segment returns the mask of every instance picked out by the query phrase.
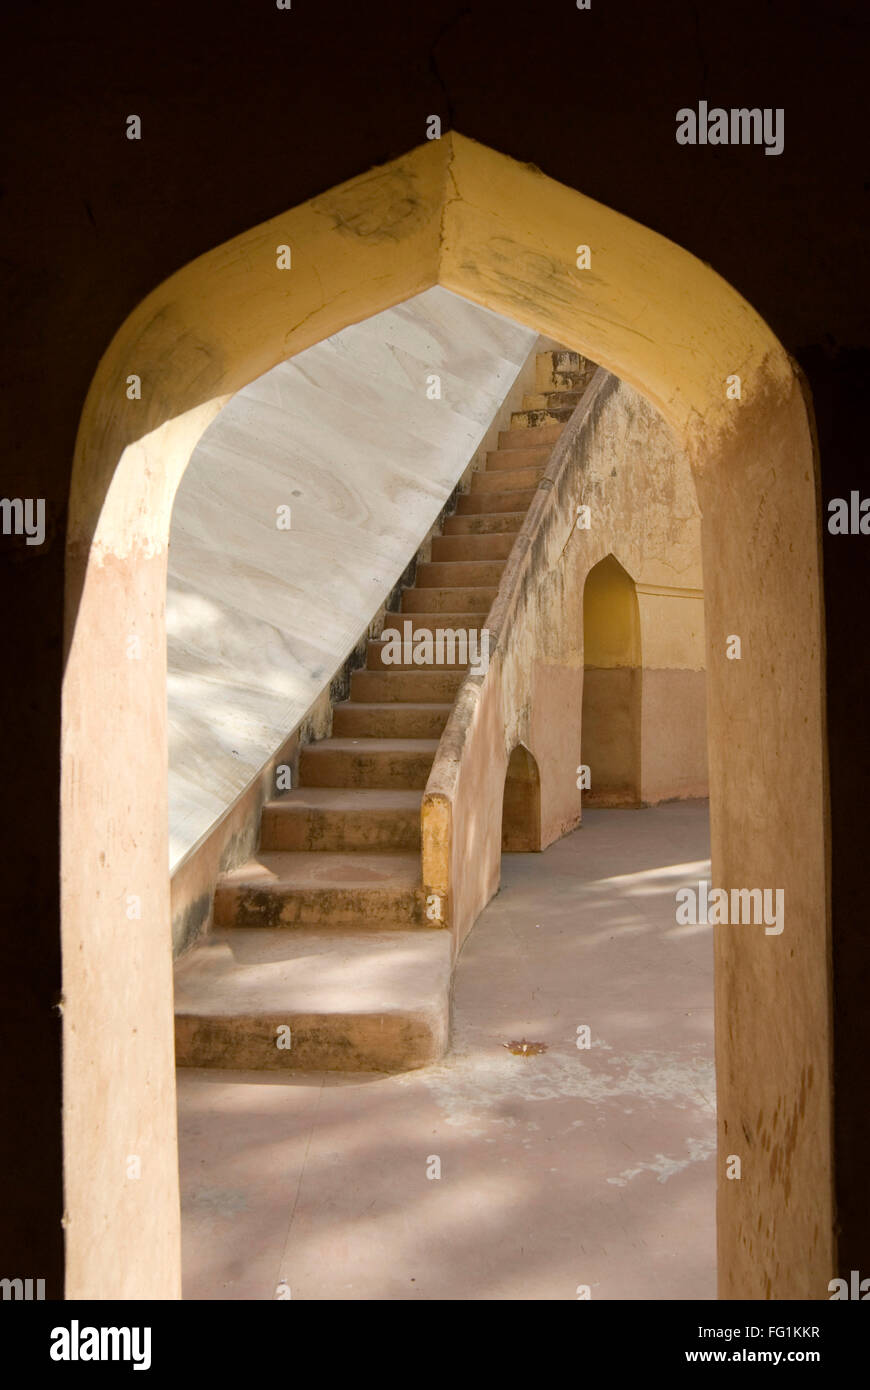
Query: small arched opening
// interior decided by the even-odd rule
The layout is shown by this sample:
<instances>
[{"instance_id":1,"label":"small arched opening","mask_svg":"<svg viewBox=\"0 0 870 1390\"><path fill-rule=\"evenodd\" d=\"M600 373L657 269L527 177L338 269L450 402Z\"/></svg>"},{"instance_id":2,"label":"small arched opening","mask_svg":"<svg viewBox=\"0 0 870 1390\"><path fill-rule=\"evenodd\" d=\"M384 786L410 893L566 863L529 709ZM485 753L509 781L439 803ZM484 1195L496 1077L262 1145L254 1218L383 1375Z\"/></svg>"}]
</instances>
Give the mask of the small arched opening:
<instances>
[{"instance_id":1,"label":"small arched opening","mask_svg":"<svg viewBox=\"0 0 870 1390\"><path fill-rule=\"evenodd\" d=\"M541 826L540 781L538 768L535 758L521 743L514 748L509 760L505 780L502 817L502 852L535 852L541 850Z\"/></svg>"},{"instance_id":2,"label":"small arched opening","mask_svg":"<svg viewBox=\"0 0 870 1390\"><path fill-rule=\"evenodd\" d=\"M584 672L581 735L582 762L588 769L589 788L584 790L584 803L593 807L640 806L642 669L639 610L634 581L611 553L591 569L585 582L583 604Z\"/></svg>"}]
</instances>

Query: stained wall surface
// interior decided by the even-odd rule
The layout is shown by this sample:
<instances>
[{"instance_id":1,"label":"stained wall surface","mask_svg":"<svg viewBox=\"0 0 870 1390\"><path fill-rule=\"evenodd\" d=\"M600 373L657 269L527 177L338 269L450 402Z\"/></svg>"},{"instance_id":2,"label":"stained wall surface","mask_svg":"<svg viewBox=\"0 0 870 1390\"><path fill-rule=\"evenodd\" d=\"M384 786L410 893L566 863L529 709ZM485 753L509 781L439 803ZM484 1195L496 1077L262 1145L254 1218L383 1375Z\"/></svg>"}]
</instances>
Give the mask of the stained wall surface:
<instances>
[{"instance_id":1,"label":"stained wall surface","mask_svg":"<svg viewBox=\"0 0 870 1390\"><path fill-rule=\"evenodd\" d=\"M420 545L471 458L535 342L537 334L436 286L404 303L347 328L259 377L232 399L199 441L178 490L172 516L167 593L170 863L173 870L241 793L300 720L358 639ZM290 507L290 529L278 528L279 507Z\"/></svg>"}]
</instances>

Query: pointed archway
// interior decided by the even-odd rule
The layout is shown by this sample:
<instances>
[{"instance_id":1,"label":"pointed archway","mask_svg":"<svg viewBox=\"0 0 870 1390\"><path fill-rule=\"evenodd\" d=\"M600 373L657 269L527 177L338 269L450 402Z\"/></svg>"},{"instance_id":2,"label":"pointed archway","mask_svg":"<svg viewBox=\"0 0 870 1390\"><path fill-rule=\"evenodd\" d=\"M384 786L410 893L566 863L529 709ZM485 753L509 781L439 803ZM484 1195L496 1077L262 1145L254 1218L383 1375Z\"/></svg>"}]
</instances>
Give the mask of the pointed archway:
<instances>
[{"instance_id":1,"label":"pointed archway","mask_svg":"<svg viewBox=\"0 0 870 1390\"><path fill-rule=\"evenodd\" d=\"M511 753L506 772L503 798L501 848L503 852L536 852L541 850L540 776L535 758L522 744L518 744Z\"/></svg>"},{"instance_id":2,"label":"pointed archway","mask_svg":"<svg viewBox=\"0 0 870 1390\"><path fill-rule=\"evenodd\" d=\"M581 734L582 757L590 772L590 786L583 796L585 806L639 806L641 795L641 750L642 670L639 609L634 582L613 555L608 555L591 569L585 581L583 601L584 670Z\"/></svg>"},{"instance_id":3,"label":"pointed archway","mask_svg":"<svg viewBox=\"0 0 870 1390\"><path fill-rule=\"evenodd\" d=\"M64 962L64 1114L67 1292L71 1297L174 1297L180 1292L167 855L164 595L168 530L174 491L197 438L227 399L245 383L318 340L438 283L576 349L636 387L662 412L690 454L702 515L714 877L723 887L786 886L788 918L782 937L717 932L717 1051L720 1129L719 1260L722 1297L819 1297L834 1269L830 1069L830 959L820 576L814 448L801 386L784 349L752 308L707 266L671 242L539 173L454 134L341 186L201 256L154 290L122 325L103 357L83 405L69 503L62 788L62 943ZM742 1181L724 1181L724 1159L742 1155ZM125 1159L137 1154L149 1181L129 1182ZM743 660L726 660L726 637L741 634ZM590 269L578 268L578 245L590 247ZM785 1121L799 1096L801 1126ZM739 401L725 383L740 378Z\"/></svg>"}]
</instances>

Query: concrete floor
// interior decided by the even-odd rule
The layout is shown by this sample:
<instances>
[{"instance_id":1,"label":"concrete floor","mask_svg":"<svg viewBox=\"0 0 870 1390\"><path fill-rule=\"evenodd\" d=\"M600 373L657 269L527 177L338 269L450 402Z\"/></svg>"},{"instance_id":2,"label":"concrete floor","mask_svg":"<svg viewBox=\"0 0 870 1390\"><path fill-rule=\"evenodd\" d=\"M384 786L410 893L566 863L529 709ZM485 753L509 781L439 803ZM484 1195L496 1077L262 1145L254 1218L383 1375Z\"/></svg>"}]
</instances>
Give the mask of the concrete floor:
<instances>
[{"instance_id":1,"label":"concrete floor","mask_svg":"<svg viewBox=\"0 0 870 1390\"><path fill-rule=\"evenodd\" d=\"M712 1004L712 928L676 926L674 891L709 875L707 803L689 801L642 811L586 811L582 828L539 855L505 855L501 891L478 921L457 962L453 1047L442 1065L398 1076L178 1071L185 1299L444 1300L574 1300L584 1285L594 1300L715 1298L715 1118ZM501 1044L517 1039L546 1043L547 1052L515 1056ZM577 1028L591 1029L591 1048L577 1049ZM440 1158L441 1178L427 1178L434 1157Z\"/></svg>"}]
</instances>

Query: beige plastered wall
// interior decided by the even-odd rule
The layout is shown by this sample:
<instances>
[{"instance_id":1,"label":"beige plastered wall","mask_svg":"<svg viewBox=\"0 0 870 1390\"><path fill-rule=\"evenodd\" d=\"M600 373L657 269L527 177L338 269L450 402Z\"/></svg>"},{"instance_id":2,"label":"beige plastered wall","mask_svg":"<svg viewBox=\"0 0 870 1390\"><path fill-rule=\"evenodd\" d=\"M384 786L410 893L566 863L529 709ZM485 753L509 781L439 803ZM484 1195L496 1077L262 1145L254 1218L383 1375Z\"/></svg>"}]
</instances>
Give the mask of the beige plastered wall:
<instances>
[{"instance_id":1,"label":"beige plastered wall","mask_svg":"<svg viewBox=\"0 0 870 1390\"><path fill-rule=\"evenodd\" d=\"M62 897L66 1289L75 1298L179 1297L180 1259L166 804L165 598L167 537L173 493L197 439L228 398L269 367L348 325L438 283L576 349L635 387L665 417L689 454L701 508L713 869L717 885L786 887L786 927L778 938L740 929L716 934L716 1030L720 1141L719 1252L721 1297L824 1297L834 1269L830 1071L831 1037L828 859L817 480L807 410L790 360L763 321L714 271L681 248L540 173L454 134L359 177L203 255L154 290L123 323L97 368L80 420L69 503L62 782ZM549 699L576 696L576 671L543 642L523 696L508 666L498 696L466 713L482 746L507 745L505 710L526 703L535 741ZM436 804L431 833L448 836L451 818L471 838L472 790L464 760L452 798ZM500 817L503 769L481 768L476 818ZM569 793L551 802L547 834L570 823L576 810ZM580 603L556 570L546 578L552 599ZM724 1181L724 1160L733 1151L742 1158L742 1181ZM470 912L482 885L456 884L462 911ZM726 662L725 637L741 634L743 660ZM276 271L276 247L292 245L293 271ZM725 377L741 375L742 400L725 399ZM126 377L141 375L142 400L126 399ZM579 243L591 246L591 270L576 270ZM127 1178L129 1154L141 1157L141 1180Z\"/></svg>"}]
</instances>

